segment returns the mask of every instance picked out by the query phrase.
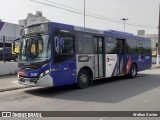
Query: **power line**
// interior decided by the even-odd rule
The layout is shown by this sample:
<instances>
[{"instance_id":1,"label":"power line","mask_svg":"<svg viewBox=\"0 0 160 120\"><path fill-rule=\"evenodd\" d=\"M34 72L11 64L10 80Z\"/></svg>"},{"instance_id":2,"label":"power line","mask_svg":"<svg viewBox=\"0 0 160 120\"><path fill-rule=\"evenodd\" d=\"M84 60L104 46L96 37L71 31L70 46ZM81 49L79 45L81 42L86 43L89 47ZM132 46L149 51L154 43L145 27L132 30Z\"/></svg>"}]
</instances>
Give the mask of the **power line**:
<instances>
[{"instance_id":1,"label":"power line","mask_svg":"<svg viewBox=\"0 0 160 120\"><path fill-rule=\"evenodd\" d=\"M44 1L58 5L68 8L74 10L83 12L84 11L74 8L61 4L51 1L47 0L42 0Z\"/></svg>"},{"instance_id":2,"label":"power line","mask_svg":"<svg viewBox=\"0 0 160 120\"><path fill-rule=\"evenodd\" d=\"M123 23L122 22L118 22L119 20L120 19L111 18L99 15L89 12L87 12L85 13L91 14L95 16L98 16L98 20L100 18L104 18L108 20L112 20L114 22L115 21L119 23ZM157 28L155 26L151 25L146 25L135 23L130 23L132 22L126 24L129 25L142 27L151 28ZM49 3L53 3L64 7L78 11L82 12L83 14L84 12L84 11L74 8L61 4L48 0L43 0L49 2ZM90 17L92 17L91 15Z\"/></svg>"},{"instance_id":3,"label":"power line","mask_svg":"<svg viewBox=\"0 0 160 120\"><path fill-rule=\"evenodd\" d=\"M89 17L96 17L94 18L98 17L98 19L101 18L103 18L104 21L104 18L109 21L110 19L112 23L113 22L123 23L121 22L117 19L107 17L96 14L90 12L86 12ZM70 9L78 11L82 13L83 13L85 12L79 9L74 8L61 4L51 1L47 0L43 0L43 1L47 1L47 2L51 3L65 7Z\"/></svg>"},{"instance_id":4,"label":"power line","mask_svg":"<svg viewBox=\"0 0 160 120\"><path fill-rule=\"evenodd\" d=\"M47 0L42 0L44 1L58 5L68 8L74 10L79 11L83 13L85 12L79 9L74 8L61 4L51 1ZM91 14L95 16L103 17L104 18L113 20L118 21L120 20L112 18L111 18L99 15L89 12L87 12L85 13Z\"/></svg>"},{"instance_id":5,"label":"power line","mask_svg":"<svg viewBox=\"0 0 160 120\"><path fill-rule=\"evenodd\" d=\"M31 0L29 1L33 1L33 2L45 5L52 7L53 7L63 10L74 13L81 15L84 15L84 11L74 8L61 4L51 1L47 0L42 0L50 3L56 4L57 5L52 5L47 3L41 2L35 0ZM86 12L86 16L102 20L104 20L108 21L122 24L124 22L122 22L117 19L107 17L103 16L88 12ZM131 26L143 27L148 28L157 28L157 27L150 25L151 26L145 25L144 25L136 23L130 23L126 22L128 23L124 23ZM60 6L64 6L62 7L58 7ZM55 6L58 5L59 5L59 6ZM71 9L73 10L70 10Z\"/></svg>"},{"instance_id":6,"label":"power line","mask_svg":"<svg viewBox=\"0 0 160 120\"><path fill-rule=\"evenodd\" d=\"M47 3L41 2L35 0L31 0L29 1L33 1L33 2L45 5L52 7L53 7L64 10L74 13L82 15L85 15L81 12L79 12L71 10L64 8L53 5ZM122 23L122 22L111 20L110 20L106 18L102 18L97 16L97 17L92 15L86 14L86 16L99 19L104 20L110 21L113 22Z\"/></svg>"},{"instance_id":7,"label":"power line","mask_svg":"<svg viewBox=\"0 0 160 120\"><path fill-rule=\"evenodd\" d=\"M147 25L136 23L130 22L126 22L127 25L135 26L148 28L158 28L155 26L151 25Z\"/></svg>"},{"instance_id":8,"label":"power line","mask_svg":"<svg viewBox=\"0 0 160 120\"><path fill-rule=\"evenodd\" d=\"M53 7L64 10L78 14L82 15L84 14L76 11L74 11L64 8L52 5L42 2L41 2L34 0L29 0L31 1L45 5Z\"/></svg>"}]
</instances>

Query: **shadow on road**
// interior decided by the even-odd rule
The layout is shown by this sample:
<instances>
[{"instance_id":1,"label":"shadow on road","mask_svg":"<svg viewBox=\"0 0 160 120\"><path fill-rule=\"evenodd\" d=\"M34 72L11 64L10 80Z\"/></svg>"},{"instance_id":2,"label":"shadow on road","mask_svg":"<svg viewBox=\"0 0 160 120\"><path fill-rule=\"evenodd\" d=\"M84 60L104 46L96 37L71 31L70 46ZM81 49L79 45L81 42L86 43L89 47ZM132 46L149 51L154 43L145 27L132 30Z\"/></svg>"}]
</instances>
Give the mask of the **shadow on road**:
<instances>
[{"instance_id":1,"label":"shadow on road","mask_svg":"<svg viewBox=\"0 0 160 120\"><path fill-rule=\"evenodd\" d=\"M58 99L65 100L72 100L93 102L112 103L116 103L127 99L143 93L160 86L160 79L159 81L160 75L158 74L151 75L143 74L139 74L137 78L135 79L128 79L124 77L114 78L105 79L96 81L95 80L94 85L93 85L88 88L84 89L76 89L75 86L67 86L51 88L39 88L25 91L26 93L41 97Z\"/></svg>"}]
</instances>

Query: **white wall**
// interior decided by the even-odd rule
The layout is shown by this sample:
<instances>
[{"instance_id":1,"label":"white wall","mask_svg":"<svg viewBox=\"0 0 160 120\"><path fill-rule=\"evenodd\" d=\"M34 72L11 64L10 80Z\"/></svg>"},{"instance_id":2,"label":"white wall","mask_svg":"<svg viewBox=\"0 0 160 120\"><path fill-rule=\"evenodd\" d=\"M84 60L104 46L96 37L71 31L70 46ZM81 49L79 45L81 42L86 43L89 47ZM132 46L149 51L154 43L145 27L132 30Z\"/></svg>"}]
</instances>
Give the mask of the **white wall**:
<instances>
[{"instance_id":1,"label":"white wall","mask_svg":"<svg viewBox=\"0 0 160 120\"><path fill-rule=\"evenodd\" d=\"M20 31L22 27L23 26L15 24L9 23L7 23L5 22L0 32L0 37L4 36L7 37L6 40L7 40L9 36L10 38L11 36L10 41L12 37L12 39L12 40L20 37Z\"/></svg>"},{"instance_id":2,"label":"white wall","mask_svg":"<svg viewBox=\"0 0 160 120\"><path fill-rule=\"evenodd\" d=\"M0 76L3 75L17 74L18 68L18 63L16 62L10 62L6 63L0 63Z\"/></svg>"}]
</instances>

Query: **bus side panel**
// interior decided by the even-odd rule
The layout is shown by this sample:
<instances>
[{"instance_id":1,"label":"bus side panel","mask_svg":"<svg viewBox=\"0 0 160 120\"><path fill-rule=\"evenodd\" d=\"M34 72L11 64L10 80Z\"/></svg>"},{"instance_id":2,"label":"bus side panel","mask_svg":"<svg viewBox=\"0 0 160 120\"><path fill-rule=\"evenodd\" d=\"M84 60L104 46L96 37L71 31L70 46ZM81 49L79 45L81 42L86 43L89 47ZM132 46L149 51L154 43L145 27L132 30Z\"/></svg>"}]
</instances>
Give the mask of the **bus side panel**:
<instances>
[{"instance_id":1,"label":"bus side panel","mask_svg":"<svg viewBox=\"0 0 160 120\"><path fill-rule=\"evenodd\" d=\"M137 64L138 70L139 71L143 66L141 62L139 60L139 54L131 54L131 65L134 63ZM129 67L131 68L131 66Z\"/></svg>"},{"instance_id":2,"label":"bus side panel","mask_svg":"<svg viewBox=\"0 0 160 120\"><path fill-rule=\"evenodd\" d=\"M138 71L146 70L146 69L150 68L152 63L152 59L151 55L143 54L136 54L137 59Z\"/></svg>"},{"instance_id":3,"label":"bus side panel","mask_svg":"<svg viewBox=\"0 0 160 120\"><path fill-rule=\"evenodd\" d=\"M77 75L78 77L78 72L79 74L80 70L82 70L82 69L87 67L88 68L92 71L93 75L93 80L95 80L94 65L95 67L94 62L95 64L94 60L95 62L94 58L94 54L85 54L87 55L83 54L78 54L76 55L76 59L77 71L76 69L77 73ZM88 57L89 59L85 61L81 61L80 58L82 57Z\"/></svg>"},{"instance_id":4,"label":"bus side panel","mask_svg":"<svg viewBox=\"0 0 160 120\"><path fill-rule=\"evenodd\" d=\"M58 65L55 65L52 69L51 76L53 80L53 86L59 86L59 76L58 78L59 74L58 69L59 69Z\"/></svg>"},{"instance_id":5,"label":"bus side panel","mask_svg":"<svg viewBox=\"0 0 160 120\"><path fill-rule=\"evenodd\" d=\"M52 67L53 65L52 70L52 75L51 73L53 80L53 86L56 86L67 85L76 83L76 58L75 56L72 58L64 61L57 64L54 63L54 54L53 54L52 55ZM73 26L69 25L67 25L59 23L52 23L51 26L51 28L55 28L51 30L53 30L57 28L59 29L68 30L73 30L74 28ZM52 43L54 47L54 32L55 31L51 31L50 33L52 37L52 41L53 39ZM54 53L54 48L53 46L52 49L53 53Z\"/></svg>"},{"instance_id":6,"label":"bus side panel","mask_svg":"<svg viewBox=\"0 0 160 120\"><path fill-rule=\"evenodd\" d=\"M140 71L144 69L144 64L141 58L142 58L141 55L137 54L127 54L126 61L127 61L126 66L126 74L129 74L130 72L131 67L134 62L137 66L138 68L138 71Z\"/></svg>"},{"instance_id":7,"label":"bus side panel","mask_svg":"<svg viewBox=\"0 0 160 120\"><path fill-rule=\"evenodd\" d=\"M73 58L68 60L54 66L54 68L52 69L53 73L52 71L53 85L55 86L68 85L76 83L76 57Z\"/></svg>"},{"instance_id":8,"label":"bus side panel","mask_svg":"<svg viewBox=\"0 0 160 120\"><path fill-rule=\"evenodd\" d=\"M73 64L69 64L69 66L71 70L71 84L73 84L77 82L76 75L77 75L76 70L77 66L76 65L76 55L72 61L73 61Z\"/></svg>"},{"instance_id":9,"label":"bus side panel","mask_svg":"<svg viewBox=\"0 0 160 120\"><path fill-rule=\"evenodd\" d=\"M117 76L118 64L118 59L117 54L106 54L105 58L106 60L106 77L108 77Z\"/></svg>"},{"instance_id":10,"label":"bus side panel","mask_svg":"<svg viewBox=\"0 0 160 120\"><path fill-rule=\"evenodd\" d=\"M132 67L131 66L130 62L131 63L136 63L138 68L138 72L139 71L145 70L151 67L152 62L152 58L150 54L134 54L130 55L128 54L127 56L131 56L129 58L127 57L128 61L128 65L127 63L128 67ZM130 58L131 57L131 60L129 60ZM129 70L131 68L127 69ZM128 72L129 74L129 71Z\"/></svg>"},{"instance_id":11,"label":"bus side panel","mask_svg":"<svg viewBox=\"0 0 160 120\"><path fill-rule=\"evenodd\" d=\"M144 61L145 66L144 69L146 69L151 68L152 64L152 54L146 54L144 60L145 58L145 63Z\"/></svg>"}]
</instances>

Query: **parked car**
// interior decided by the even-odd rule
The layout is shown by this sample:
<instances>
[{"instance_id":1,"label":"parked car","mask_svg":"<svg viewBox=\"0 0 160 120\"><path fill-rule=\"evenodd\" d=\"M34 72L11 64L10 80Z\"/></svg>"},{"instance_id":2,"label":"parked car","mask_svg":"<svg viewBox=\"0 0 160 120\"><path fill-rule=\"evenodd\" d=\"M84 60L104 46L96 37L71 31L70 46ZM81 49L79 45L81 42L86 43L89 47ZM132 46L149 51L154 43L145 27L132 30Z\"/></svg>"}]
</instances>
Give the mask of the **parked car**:
<instances>
[{"instance_id":1,"label":"parked car","mask_svg":"<svg viewBox=\"0 0 160 120\"><path fill-rule=\"evenodd\" d=\"M18 58L17 60L18 56L17 54L12 54L12 47L5 47L5 50L4 48L0 48L0 61L3 61L5 58L5 61L9 61L13 60L17 62Z\"/></svg>"}]
</instances>

